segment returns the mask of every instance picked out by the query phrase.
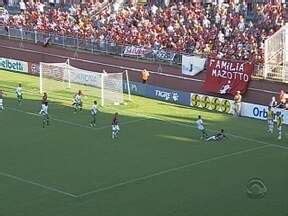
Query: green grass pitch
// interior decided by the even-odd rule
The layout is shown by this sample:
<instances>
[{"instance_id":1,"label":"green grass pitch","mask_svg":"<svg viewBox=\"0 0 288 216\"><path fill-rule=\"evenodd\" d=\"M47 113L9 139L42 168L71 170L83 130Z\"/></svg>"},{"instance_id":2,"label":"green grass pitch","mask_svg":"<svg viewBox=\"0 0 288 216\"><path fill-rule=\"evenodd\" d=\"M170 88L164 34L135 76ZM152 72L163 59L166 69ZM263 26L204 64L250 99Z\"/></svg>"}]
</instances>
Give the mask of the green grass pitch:
<instances>
[{"instance_id":1,"label":"green grass pitch","mask_svg":"<svg viewBox=\"0 0 288 216\"><path fill-rule=\"evenodd\" d=\"M89 128L89 111L93 100L97 99L97 91L85 87L84 111L74 114L71 105L73 91L55 89L55 92L49 92L49 111L52 124L44 130L41 126L41 119L37 114L40 109L40 96L38 92L38 78L26 75L4 71L0 71L0 86L7 94L4 100L6 109L0 113L0 216L195 216L273 216L288 216L288 173L287 169L288 155L287 128L284 127L284 139L278 142L276 133L272 136L266 133L266 122L244 118L237 118L227 115L189 108L134 96L128 105L103 107L97 117L97 124L95 128ZM219 143L206 143L200 139L200 135L195 128L195 120L200 113L209 128L210 135L220 128L225 129L229 139ZM263 198L253 199L247 196L247 184L250 178L260 178L268 190ZM112 114L119 111L121 132L119 140L111 140L111 126ZM15 87L21 82L24 90L24 103L18 107L15 96Z\"/></svg>"}]
</instances>

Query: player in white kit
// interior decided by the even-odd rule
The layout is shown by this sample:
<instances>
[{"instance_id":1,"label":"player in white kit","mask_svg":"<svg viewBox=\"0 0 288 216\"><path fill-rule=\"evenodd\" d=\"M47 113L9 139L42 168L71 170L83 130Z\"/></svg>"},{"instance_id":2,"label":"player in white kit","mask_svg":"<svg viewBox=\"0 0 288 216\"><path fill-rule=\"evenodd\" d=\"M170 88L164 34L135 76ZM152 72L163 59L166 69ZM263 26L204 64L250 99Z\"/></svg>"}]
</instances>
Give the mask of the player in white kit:
<instances>
[{"instance_id":1,"label":"player in white kit","mask_svg":"<svg viewBox=\"0 0 288 216\"><path fill-rule=\"evenodd\" d=\"M42 103L40 112L39 113L42 117L42 124L43 128L46 128L44 127L49 125L49 121L48 108L48 103L47 101L43 103Z\"/></svg>"},{"instance_id":2,"label":"player in white kit","mask_svg":"<svg viewBox=\"0 0 288 216\"><path fill-rule=\"evenodd\" d=\"M203 139L207 137L208 135L206 131L206 127L205 129L204 124L202 119L200 115L198 117L198 121L197 119L196 124L197 129L201 132L201 137L199 138Z\"/></svg>"}]
</instances>

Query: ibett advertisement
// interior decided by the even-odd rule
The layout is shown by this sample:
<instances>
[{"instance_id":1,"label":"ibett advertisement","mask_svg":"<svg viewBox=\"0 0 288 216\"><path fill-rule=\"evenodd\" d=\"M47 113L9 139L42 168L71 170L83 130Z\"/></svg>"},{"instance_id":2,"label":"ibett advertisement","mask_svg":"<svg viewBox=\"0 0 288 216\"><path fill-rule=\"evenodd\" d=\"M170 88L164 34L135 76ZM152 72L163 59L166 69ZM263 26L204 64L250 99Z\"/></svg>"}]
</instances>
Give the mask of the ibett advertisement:
<instances>
[{"instance_id":1,"label":"ibett advertisement","mask_svg":"<svg viewBox=\"0 0 288 216\"><path fill-rule=\"evenodd\" d=\"M27 73L28 71L28 63L23 61L15 60L4 58L1 57L0 60L0 69L3 69L13 71Z\"/></svg>"}]
</instances>

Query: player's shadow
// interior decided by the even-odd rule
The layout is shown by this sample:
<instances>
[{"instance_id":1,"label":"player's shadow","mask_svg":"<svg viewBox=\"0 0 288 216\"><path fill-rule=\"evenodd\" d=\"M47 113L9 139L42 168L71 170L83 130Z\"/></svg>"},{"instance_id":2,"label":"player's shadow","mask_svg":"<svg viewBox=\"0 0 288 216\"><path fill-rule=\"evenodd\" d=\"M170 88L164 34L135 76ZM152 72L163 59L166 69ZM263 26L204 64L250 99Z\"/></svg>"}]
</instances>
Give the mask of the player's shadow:
<instances>
[{"instance_id":1,"label":"player's shadow","mask_svg":"<svg viewBox=\"0 0 288 216\"><path fill-rule=\"evenodd\" d=\"M79 127L86 128L90 127L90 123L92 119L90 107L92 107L93 100L85 102L82 111L75 112L75 111L72 105L72 99L60 101L61 97L55 97L48 100L48 111L52 128L53 122L57 122L69 126ZM4 104L5 110L0 113L0 114L5 115L6 109L11 115L11 112L19 113L31 118L37 118L39 115L39 125L41 125L41 117L39 114L41 107L41 95L38 100L33 98L36 96L26 99L25 93L23 102L18 103L17 98L12 96L13 92L9 92L7 97L4 98ZM99 111L96 116L96 124L93 128L98 129L96 128L110 129L111 127L112 119L115 113L115 112L119 112L120 125L133 124L137 125L137 121L141 122L144 118L126 114L120 111L118 106L110 106L102 108L103 107L99 106ZM26 126L29 127L29 125Z\"/></svg>"}]
</instances>

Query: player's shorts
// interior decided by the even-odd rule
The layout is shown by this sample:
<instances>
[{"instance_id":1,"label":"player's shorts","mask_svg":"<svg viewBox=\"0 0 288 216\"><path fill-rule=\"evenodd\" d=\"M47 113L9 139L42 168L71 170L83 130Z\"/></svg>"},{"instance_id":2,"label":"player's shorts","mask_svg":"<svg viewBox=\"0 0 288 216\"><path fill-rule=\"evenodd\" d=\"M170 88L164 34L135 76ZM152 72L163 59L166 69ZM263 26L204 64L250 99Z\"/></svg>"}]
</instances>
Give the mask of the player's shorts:
<instances>
[{"instance_id":1,"label":"player's shorts","mask_svg":"<svg viewBox=\"0 0 288 216\"><path fill-rule=\"evenodd\" d=\"M112 131L120 131L120 129L119 125L112 125Z\"/></svg>"},{"instance_id":2,"label":"player's shorts","mask_svg":"<svg viewBox=\"0 0 288 216\"><path fill-rule=\"evenodd\" d=\"M19 99L23 99L23 95L21 94L17 94L17 98Z\"/></svg>"},{"instance_id":3,"label":"player's shorts","mask_svg":"<svg viewBox=\"0 0 288 216\"><path fill-rule=\"evenodd\" d=\"M3 104L3 99L0 99L0 105L2 108Z\"/></svg>"},{"instance_id":4,"label":"player's shorts","mask_svg":"<svg viewBox=\"0 0 288 216\"><path fill-rule=\"evenodd\" d=\"M43 120L48 120L49 118L48 114L44 113L40 114L42 115Z\"/></svg>"},{"instance_id":5,"label":"player's shorts","mask_svg":"<svg viewBox=\"0 0 288 216\"><path fill-rule=\"evenodd\" d=\"M236 101L235 105L234 109L235 107L235 112L238 114L240 114L241 108L241 102L237 102Z\"/></svg>"},{"instance_id":6,"label":"player's shorts","mask_svg":"<svg viewBox=\"0 0 288 216\"><path fill-rule=\"evenodd\" d=\"M205 130L206 129L202 126L203 127L198 127L197 129L201 131Z\"/></svg>"},{"instance_id":7,"label":"player's shorts","mask_svg":"<svg viewBox=\"0 0 288 216\"><path fill-rule=\"evenodd\" d=\"M269 119L267 120L269 125L272 125L274 123L273 120L274 119Z\"/></svg>"}]
</instances>

